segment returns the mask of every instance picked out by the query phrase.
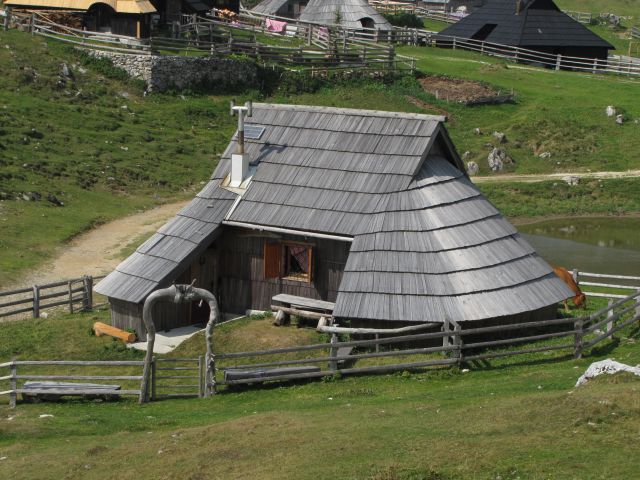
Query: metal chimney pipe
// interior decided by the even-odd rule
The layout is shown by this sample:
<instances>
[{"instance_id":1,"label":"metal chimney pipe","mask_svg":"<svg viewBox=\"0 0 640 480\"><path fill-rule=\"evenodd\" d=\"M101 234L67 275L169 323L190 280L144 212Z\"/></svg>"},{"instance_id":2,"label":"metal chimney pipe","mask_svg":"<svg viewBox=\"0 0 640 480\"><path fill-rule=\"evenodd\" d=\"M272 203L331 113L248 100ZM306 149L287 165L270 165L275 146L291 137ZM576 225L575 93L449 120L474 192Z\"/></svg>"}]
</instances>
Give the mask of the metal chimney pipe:
<instances>
[{"instance_id":1,"label":"metal chimney pipe","mask_svg":"<svg viewBox=\"0 0 640 480\"><path fill-rule=\"evenodd\" d=\"M236 153L232 154L230 187L238 188L246 178L249 168L249 160L247 155L245 155L245 116L252 117L252 102L248 101L242 106L237 106L233 99L230 104L230 113L232 116L237 113L238 117L237 146Z\"/></svg>"}]
</instances>

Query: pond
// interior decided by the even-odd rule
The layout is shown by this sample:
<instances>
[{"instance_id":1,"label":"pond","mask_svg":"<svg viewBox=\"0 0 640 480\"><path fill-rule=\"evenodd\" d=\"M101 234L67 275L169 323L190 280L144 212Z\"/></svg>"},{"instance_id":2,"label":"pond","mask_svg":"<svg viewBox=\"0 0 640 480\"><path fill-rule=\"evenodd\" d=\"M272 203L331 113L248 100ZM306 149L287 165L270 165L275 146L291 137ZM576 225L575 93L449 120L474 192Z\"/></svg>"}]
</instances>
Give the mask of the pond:
<instances>
[{"instance_id":1,"label":"pond","mask_svg":"<svg viewBox=\"0 0 640 480\"><path fill-rule=\"evenodd\" d=\"M522 225L517 228L543 258L553 265L563 266L568 269L576 268L581 271L635 276L640 276L640 218L629 218L598 217L594 218L571 218L557 219Z\"/></svg>"}]
</instances>

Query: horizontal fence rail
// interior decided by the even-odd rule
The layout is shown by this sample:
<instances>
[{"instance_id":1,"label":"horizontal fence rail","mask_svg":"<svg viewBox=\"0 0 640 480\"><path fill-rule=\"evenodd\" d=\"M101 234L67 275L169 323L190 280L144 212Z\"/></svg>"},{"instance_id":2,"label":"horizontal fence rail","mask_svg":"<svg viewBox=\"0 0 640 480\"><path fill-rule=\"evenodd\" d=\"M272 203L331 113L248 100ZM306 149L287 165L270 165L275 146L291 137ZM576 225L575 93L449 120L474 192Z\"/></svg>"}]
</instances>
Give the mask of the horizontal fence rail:
<instances>
[{"instance_id":1,"label":"horizontal fence rail","mask_svg":"<svg viewBox=\"0 0 640 480\"><path fill-rule=\"evenodd\" d=\"M32 318L38 318L42 316L42 311L48 309L56 307L67 307L70 313L92 310L95 306L93 296L93 287L94 281L104 278L104 276L83 276L83 277L23 288L0 292L0 318L26 314L31 313Z\"/></svg>"},{"instance_id":2,"label":"horizontal fence rail","mask_svg":"<svg viewBox=\"0 0 640 480\"><path fill-rule=\"evenodd\" d=\"M75 361L71 360L57 361L13 360L5 363L0 363L0 382L9 382L9 387L6 391L0 386L0 395L9 395L9 407L14 408L19 394L31 398L41 396L53 396L57 397L69 395L80 396L115 397L123 395L140 395L139 382L143 379L141 369L139 374L132 374L131 368L142 369L144 362L140 361ZM121 388L119 385L96 383L86 384L86 380L105 382L126 382L136 388ZM55 371L61 367L74 367L73 371L62 374L50 374L52 367ZM116 368L130 367L124 371L112 374L106 374L101 370ZM84 383L60 383L59 380L66 380L79 381ZM2 375L2 369L9 369L8 375ZM41 382L29 384L23 382L36 380ZM48 370L46 374L40 372L43 368ZM83 369L86 373L75 373ZM40 381L48 381L45 385ZM96 368L101 371L96 373Z\"/></svg>"}]
</instances>

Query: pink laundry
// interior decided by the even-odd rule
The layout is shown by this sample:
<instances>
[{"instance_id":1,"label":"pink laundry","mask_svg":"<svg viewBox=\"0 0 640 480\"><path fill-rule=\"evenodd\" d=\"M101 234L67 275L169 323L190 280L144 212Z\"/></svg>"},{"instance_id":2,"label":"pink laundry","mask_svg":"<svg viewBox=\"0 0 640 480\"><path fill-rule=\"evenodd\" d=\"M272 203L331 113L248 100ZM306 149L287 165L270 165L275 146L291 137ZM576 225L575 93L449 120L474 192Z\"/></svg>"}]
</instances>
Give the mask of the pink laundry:
<instances>
[{"instance_id":1,"label":"pink laundry","mask_svg":"<svg viewBox=\"0 0 640 480\"><path fill-rule=\"evenodd\" d=\"M267 18L265 24L267 28L268 31L278 33L283 33L286 31L287 23L288 22L278 21Z\"/></svg>"}]
</instances>

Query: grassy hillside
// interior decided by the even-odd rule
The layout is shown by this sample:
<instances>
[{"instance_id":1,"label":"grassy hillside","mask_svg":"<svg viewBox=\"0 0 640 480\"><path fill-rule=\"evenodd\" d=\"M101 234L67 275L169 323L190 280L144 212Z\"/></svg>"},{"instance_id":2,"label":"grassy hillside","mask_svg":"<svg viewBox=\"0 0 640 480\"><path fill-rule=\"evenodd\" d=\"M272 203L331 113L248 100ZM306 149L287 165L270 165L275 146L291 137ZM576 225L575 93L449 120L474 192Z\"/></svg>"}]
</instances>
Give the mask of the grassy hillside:
<instances>
[{"instance_id":1,"label":"grassy hillside","mask_svg":"<svg viewBox=\"0 0 640 480\"><path fill-rule=\"evenodd\" d=\"M228 97L189 95L155 95L144 98L142 88L137 84L126 80L126 76L102 63L88 63L55 43L48 44L21 32L0 32L0 196L11 200L0 202L0 287L13 280L20 271L38 264L51 255L52 248L93 225L172 198L192 195L193 189L211 173L233 130L232 121L228 114ZM13 200L26 192L35 192L42 197L40 201ZM51 194L64 203L64 207L56 207L45 199ZM67 64L71 76L61 76L63 62Z\"/></svg>"},{"instance_id":2,"label":"grassy hillside","mask_svg":"<svg viewBox=\"0 0 640 480\"><path fill-rule=\"evenodd\" d=\"M640 16L640 6L636 0L555 0L555 2L561 9L566 10L585 12L600 13L606 12L624 16L632 16L637 20Z\"/></svg>"},{"instance_id":3,"label":"grassy hillside","mask_svg":"<svg viewBox=\"0 0 640 480\"><path fill-rule=\"evenodd\" d=\"M21 403L15 411L0 405L0 478L17 479L92 478L279 479L327 479L331 478L383 480L516 479L623 479L636 477L635 447L640 423L640 380L625 375L596 380L584 387L574 388L575 381L592 361L610 357L631 365L640 363L636 327L587 358L575 361L553 354L521 357L517 360L496 360L468 366L469 372L446 369L375 376L347 377L337 380L249 388L204 399L159 401L139 408L133 399L101 404L77 400L31 405ZM114 342L86 334L95 316L87 314L38 321L38 330L58 333L46 348L44 338L34 339L32 321L0 326L0 338L10 338L19 346L21 358L35 358L64 345L64 358L87 358ZM305 343L317 335L304 329L272 327L267 320L249 319L224 326L214 334L220 351ZM195 337L173 354L181 357L203 352L203 338ZM0 342L2 360L9 353L6 342ZM114 347L111 358L127 358Z\"/></svg>"},{"instance_id":4,"label":"grassy hillside","mask_svg":"<svg viewBox=\"0 0 640 480\"><path fill-rule=\"evenodd\" d=\"M211 172L234 129L228 110L228 96L189 93L145 96L141 86L108 65L82 58L56 43L47 44L39 38L13 31L0 33L0 194L0 229L0 287L8 285L26 270L46 261L63 242L95 224L177 197L190 197ZM418 67L424 74L464 78L488 83L497 92L515 92L516 104L470 108L423 91L418 79L410 77L385 83L366 80L287 80L271 97L257 92L241 92L236 96L270 101L449 115L448 127L459 151L480 165L482 174L488 174L486 157L495 143L493 131L505 132L509 142L503 146L516 162L506 170L521 173L539 173L587 170L623 170L639 168L640 134L640 81L622 77L583 75L510 64L468 52L403 46L398 52L418 57ZM635 188L629 180L622 191L615 191L619 183L605 181L609 195L594 205L594 211L616 211L612 204L633 212L638 207L623 193ZM611 104L623 111L629 121L621 127L603 114L606 106ZM590 204L568 194L562 211L590 209ZM52 194L65 205L59 208L45 199ZM491 197L496 190L487 189L491 199L509 205L502 196ZM537 187L540 200L549 194L546 186ZM551 152L551 159L538 158L539 153ZM535 211L543 214L545 202L541 201ZM592 194L602 188L599 184L592 187ZM71 73L65 77L63 63ZM483 133L477 136L473 129L480 128ZM39 201L22 200L39 197Z\"/></svg>"}]
</instances>

